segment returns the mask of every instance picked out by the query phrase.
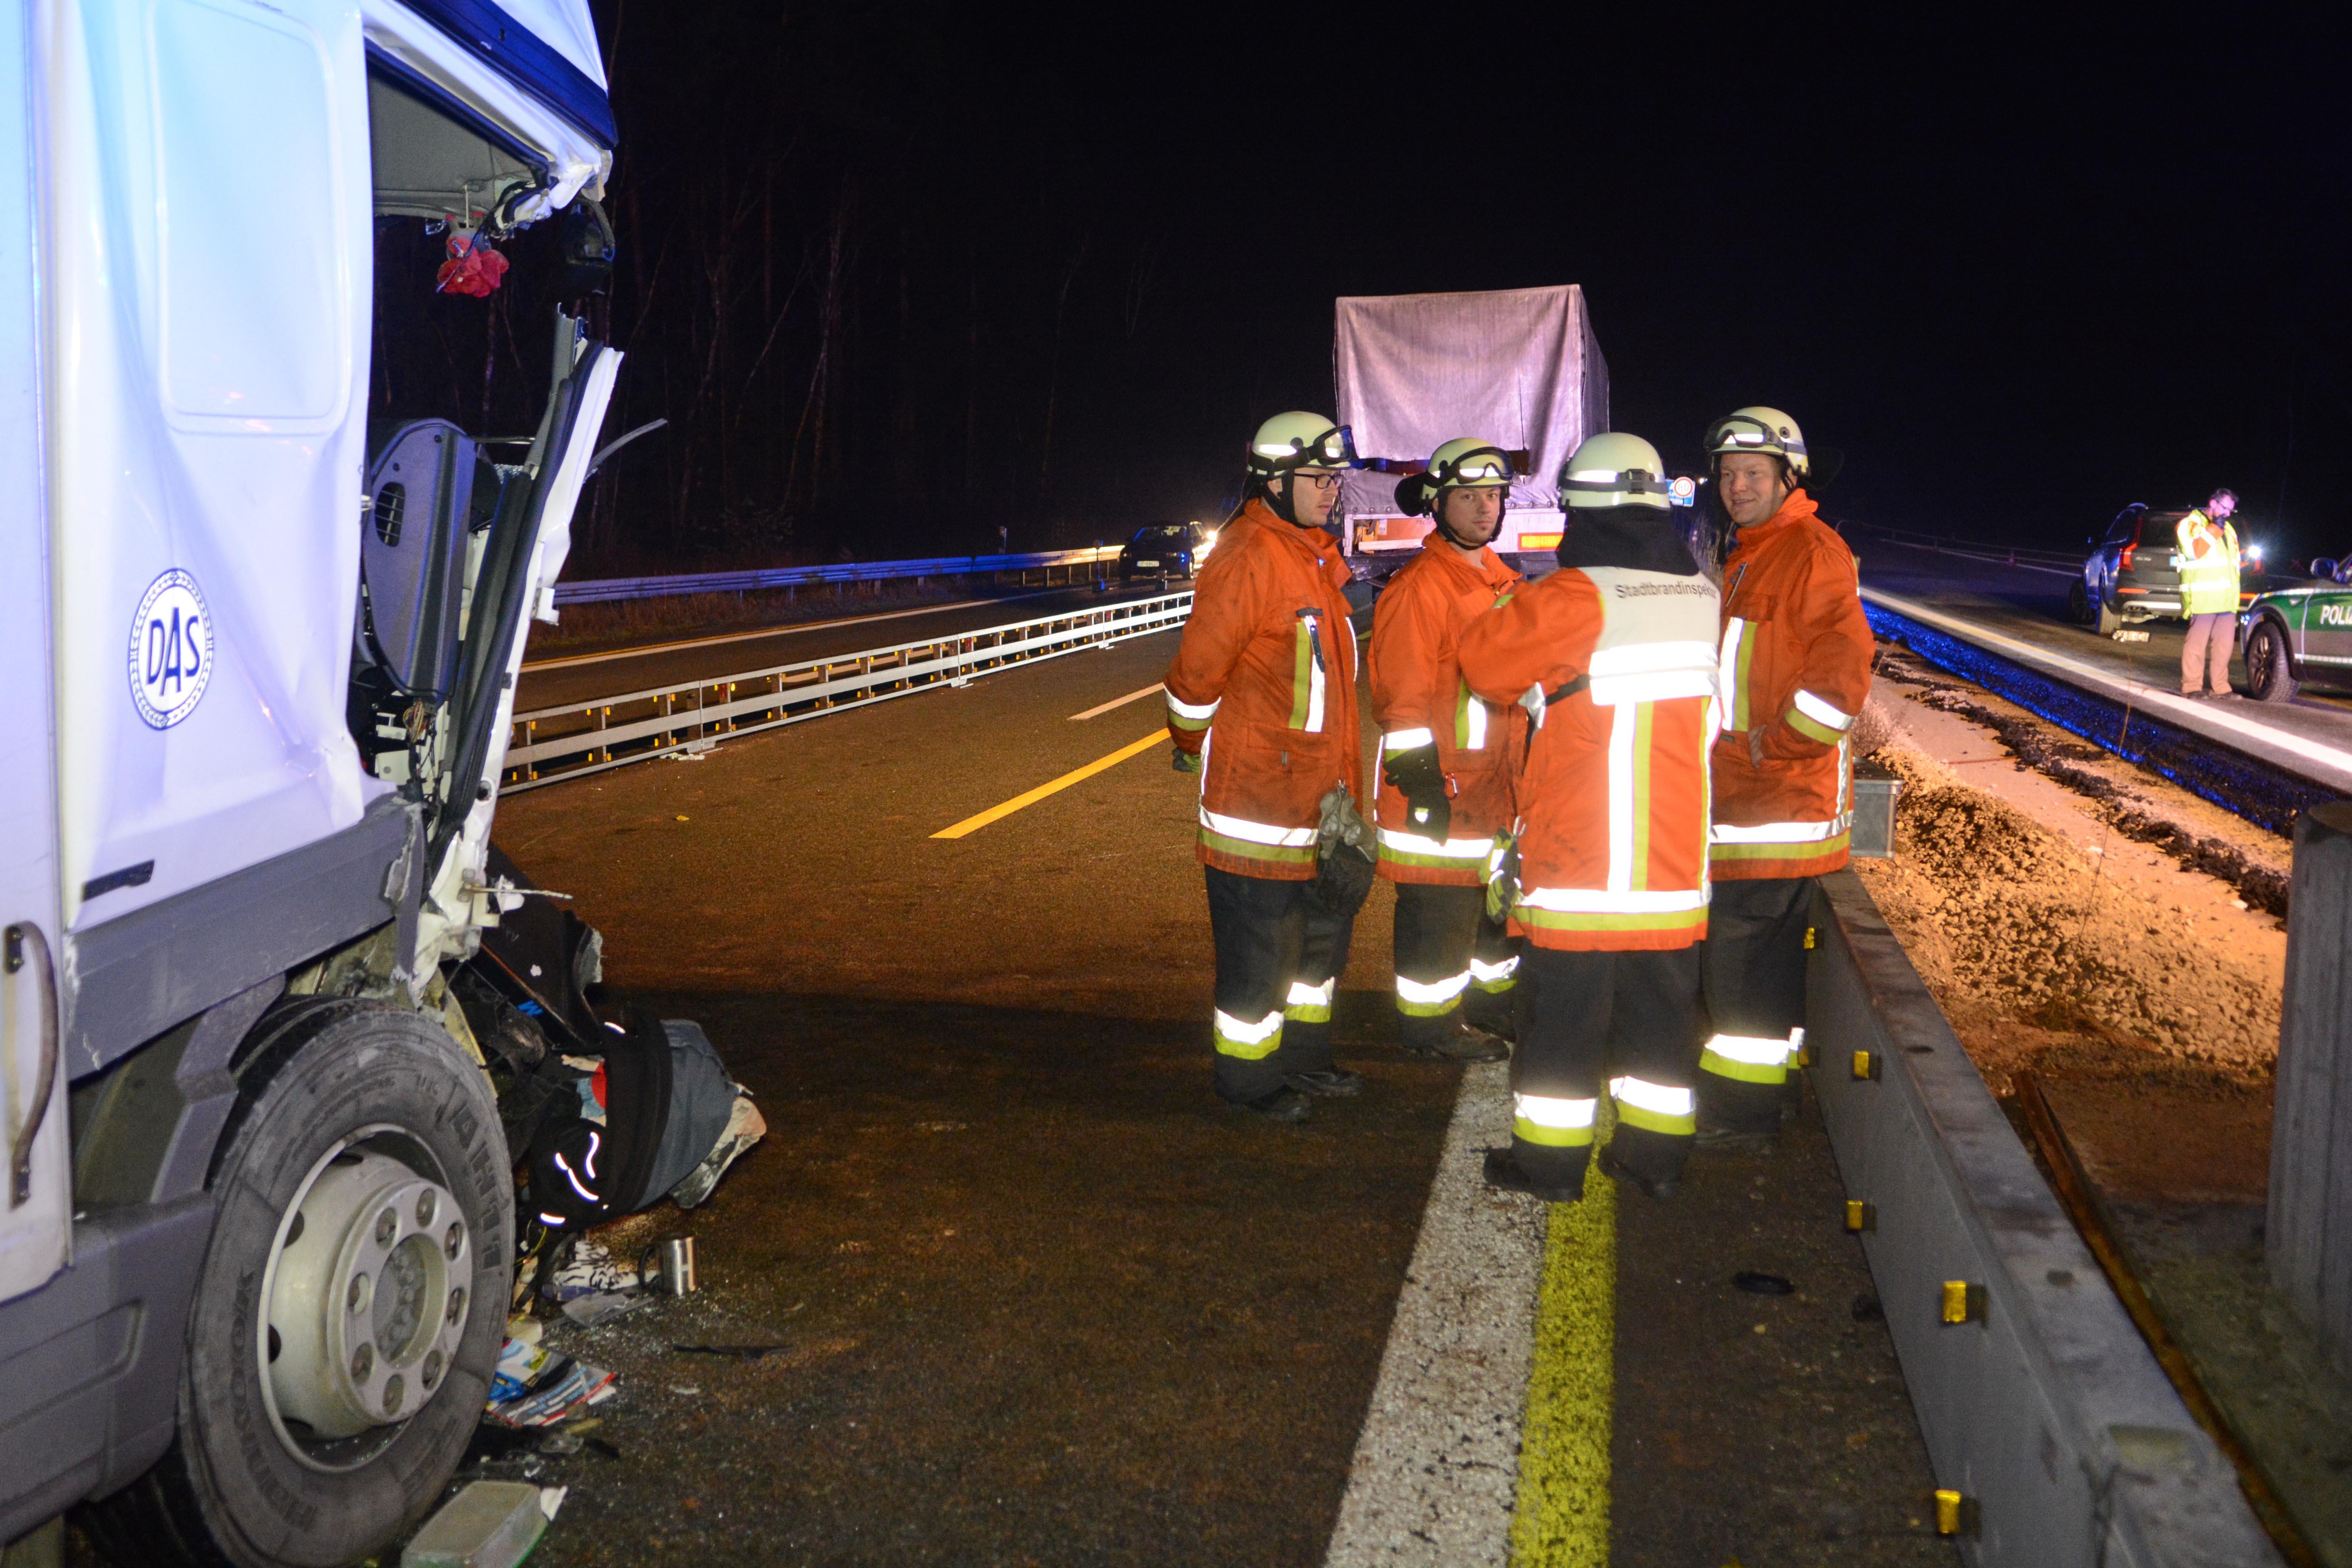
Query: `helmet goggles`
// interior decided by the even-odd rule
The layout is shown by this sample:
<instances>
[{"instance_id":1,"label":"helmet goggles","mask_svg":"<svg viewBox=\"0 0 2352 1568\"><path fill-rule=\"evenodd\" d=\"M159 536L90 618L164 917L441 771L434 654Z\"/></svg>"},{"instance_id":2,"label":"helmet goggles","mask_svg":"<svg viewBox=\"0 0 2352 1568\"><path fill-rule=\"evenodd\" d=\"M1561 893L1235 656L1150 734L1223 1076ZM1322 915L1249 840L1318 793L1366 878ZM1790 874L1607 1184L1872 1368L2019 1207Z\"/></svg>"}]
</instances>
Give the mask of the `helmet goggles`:
<instances>
[{"instance_id":1,"label":"helmet goggles","mask_svg":"<svg viewBox=\"0 0 2352 1568\"><path fill-rule=\"evenodd\" d=\"M1252 447L1253 467L1269 474L1306 468L1355 468L1363 466L1353 445L1351 428L1343 425L1330 427L1309 441L1295 437L1284 445L1260 444Z\"/></svg>"}]
</instances>

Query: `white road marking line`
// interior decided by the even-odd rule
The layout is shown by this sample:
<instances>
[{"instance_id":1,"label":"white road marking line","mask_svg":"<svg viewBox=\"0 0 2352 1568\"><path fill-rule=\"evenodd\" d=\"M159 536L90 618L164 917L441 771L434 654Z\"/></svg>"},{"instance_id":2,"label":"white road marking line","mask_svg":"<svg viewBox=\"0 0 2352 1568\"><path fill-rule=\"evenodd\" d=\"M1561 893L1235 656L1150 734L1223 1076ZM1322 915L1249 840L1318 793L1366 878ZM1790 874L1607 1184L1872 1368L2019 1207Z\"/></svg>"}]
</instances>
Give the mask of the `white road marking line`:
<instances>
[{"instance_id":1,"label":"white road marking line","mask_svg":"<svg viewBox=\"0 0 2352 1568\"><path fill-rule=\"evenodd\" d=\"M1156 682L1151 685L1083 711L1069 716L1072 721L1083 721L1090 719L1164 689L1164 683Z\"/></svg>"},{"instance_id":2,"label":"white road marking line","mask_svg":"<svg viewBox=\"0 0 2352 1568\"><path fill-rule=\"evenodd\" d=\"M942 613L963 608L1011 602L1071 592L1068 586L994 598L981 598L861 616L843 617L819 622L773 626L758 630L524 663L521 668L524 673L642 657L692 648L784 636L845 626L866 624Z\"/></svg>"},{"instance_id":3,"label":"white road marking line","mask_svg":"<svg viewBox=\"0 0 2352 1568\"><path fill-rule=\"evenodd\" d=\"M1507 1563L1549 1205L1486 1189L1482 1170L1484 1148L1507 1145L1512 1129L1507 1063L1465 1068L1458 1096L1328 1553L1326 1568L1452 1568Z\"/></svg>"},{"instance_id":4,"label":"white road marking line","mask_svg":"<svg viewBox=\"0 0 2352 1568\"><path fill-rule=\"evenodd\" d=\"M1998 633L1879 589L1864 587L1863 597L1969 641L1991 648L2048 670L2064 670L2079 682L2108 694L2122 697L2143 710L2159 711L2184 728L2229 743L2232 737L2271 747L2339 774L2326 783L2340 784L2352 779L2352 753L2189 699L2164 689L2118 678L2097 667Z\"/></svg>"}]
</instances>

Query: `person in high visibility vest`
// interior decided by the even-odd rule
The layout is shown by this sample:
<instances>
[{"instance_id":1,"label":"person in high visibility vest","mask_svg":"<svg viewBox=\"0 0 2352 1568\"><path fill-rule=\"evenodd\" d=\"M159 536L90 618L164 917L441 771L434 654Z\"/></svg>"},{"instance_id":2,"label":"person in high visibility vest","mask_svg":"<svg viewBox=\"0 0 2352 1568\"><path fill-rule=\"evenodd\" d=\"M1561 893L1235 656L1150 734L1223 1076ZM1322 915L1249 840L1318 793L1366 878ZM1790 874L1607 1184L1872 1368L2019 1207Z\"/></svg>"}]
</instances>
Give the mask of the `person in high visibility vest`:
<instances>
[{"instance_id":1,"label":"person in high visibility vest","mask_svg":"<svg viewBox=\"0 0 2352 1568\"><path fill-rule=\"evenodd\" d=\"M1509 900L1511 928L1528 942L1519 971L1519 1033L1511 1071L1514 1115L1510 1145L1486 1153L1486 1183L1556 1203L1582 1198L1603 1083L1616 1107L1616 1131L1600 1157L1603 1171L1661 1199L1676 1192L1696 1130L1693 1072L1699 1042L1700 943L1707 932L1707 754L1718 723L1717 589L1697 568L1674 520L1660 458L1650 443L1628 433L1602 433L1580 444L1559 477L1567 517L1555 572L1471 620L1459 635L1459 668L1473 694L1495 707L1522 706L1531 721L1514 846L1498 858L1497 886Z\"/></svg>"},{"instance_id":2,"label":"person in high visibility vest","mask_svg":"<svg viewBox=\"0 0 2352 1568\"><path fill-rule=\"evenodd\" d=\"M1756 405L1717 420L1706 441L1721 506L1738 531L1725 566L1721 661L1726 727L1711 755L1713 895L1703 973L1711 1029L1700 1060L1698 1146L1756 1150L1773 1142L1791 1100L1789 1070L1801 1052L1806 1010L1806 953L1815 879L1847 865L1852 818L1852 773L1847 735L1869 693L1875 646L1860 598L1857 560L1838 533L1821 520L1809 491L1813 462L1796 421L1780 410Z\"/></svg>"},{"instance_id":3,"label":"person in high visibility vest","mask_svg":"<svg viewBox=\"0 0 2352 1568\"><path fill-rule=\"evenodd\" d=\"M1509 829L1526 714L1515 705L1492 708L1470 691L1460 674L1457 643L1461 629L1524 578L1488 546L1500 531L1515 469L1508 453L1475 437L1464 437L1439 446L1425 469L1399 482L1399 508L1435 519L1420 553L1389 580L1375 610L1368 662L1372 715L1381 733L1381 778L1376 799L1379 876L1395 885L1394 964L1401 1044L1412 1055L1463 1061L1500 1061L1518 956L1516 940L1486 910L1486 862L1497 835Z\"/></svg>"},{"instance_id":4,"label":"person in high visibility vest","mask_svg":"<svg viewBox=\"0 0 2352 1568\"><path fill-rule=\"evenodd\" d=\"M1248 447L1246 498L1199 572L1193 605L1164 685L1176 769L1202 774L1197 854L1204 867L1215 959L1213 1034L1215 1090L1225 1101L1274 1121L1298 1122L1310 1114L1309 1098L1354 1095L1362 1078L1335 1065L1331 1042L1331 1005L1349 946L1354 911L1339 916L1309 894L1317 875L1320 802L1335 787L1362 800L1352 574L1327 527L1345 469L1360 467L1349 429L1320 415L1291 411L1264 422Z\"/></svg>"},{"instance_id":5,"label":"person in high visibility vest","mask_svg":"<svg viewBox=\"0 0 2352 1568\"><path fill-rule=\"evenodd\" d=\"M2189 511L2177 526L2177 552L2184 609L2189 623L2181 650L2181 695L2192 698L2221 697L2231 694L2229 674L2240 601L2240 575L2242 560L2231 519L2238 504L2234 492L2224 487L2214 491L2203 509Z\"/></svg>"}]
</instances>

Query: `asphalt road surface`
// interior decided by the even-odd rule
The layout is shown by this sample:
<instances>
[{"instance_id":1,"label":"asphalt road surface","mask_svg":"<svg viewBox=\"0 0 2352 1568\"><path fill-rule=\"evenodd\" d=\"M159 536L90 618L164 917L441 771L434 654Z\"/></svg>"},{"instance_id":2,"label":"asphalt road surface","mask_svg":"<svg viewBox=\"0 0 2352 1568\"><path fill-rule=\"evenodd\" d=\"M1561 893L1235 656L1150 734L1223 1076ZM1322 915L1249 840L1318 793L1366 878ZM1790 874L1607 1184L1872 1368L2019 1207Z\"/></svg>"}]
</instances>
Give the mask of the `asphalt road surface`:
<instances>
[{"instance_id":1,"label":"asphalt road surface","mask_svg":"<svg viewBox=\"0 0 2352 1568\"><path fill-rule=\"evenodd\" d=\"M1295 1129L1253 1121L1211 1096L1209 931L1192 837L1195 781L1170 771L1155 693L1176 637L1167 633L725 744L695 761L651 763L536 791L500 806L501 847L604 932L608 977L671 1016L699 1018L772 1129L699 1211L662 1207L614 1229L616 1250L694 1233L703 1290L589 1331L558 1321L551 1339L619 1373L594 1444L573 1455L503 1458L483 1471L572 1488L538 1563L1318 1564L1327 1552L1455 1097L1456 1071L1405 1058L1393 1046L1385 888L1365 907L1337 1009L1339 1050L1370 1082ZM1674 1203L1619 1194L1613 1348L1584 1373L1614 1390L1608 1489L1617 1564L1952 1564L1953 1549L1932 1534L1927 1459L1818 1124L1807 1118L1777 1158L1700 1157ZM933 834L1141 742L1135 754L954 840ZM1739 1270L1785 1278L1790 1295L1744 1294Z\"/></svg>"},{"instance_id":2,"label":"asphalt road surface","mask_svg":"<svg viewBox=\"0 0 2352 1568\"><path fill-rule=\"evenodd\" d=\"M648 647L560 656L525 665L519 685L515 711L589 702L599 698L709 679L807 660L889 647L1189 589L1191 583L1179 579L1163 590L1155 580L1099 590L1088 584L978 598L945 605L828 618L815 622L658 644Z\"/></svg>"}]
</instances>

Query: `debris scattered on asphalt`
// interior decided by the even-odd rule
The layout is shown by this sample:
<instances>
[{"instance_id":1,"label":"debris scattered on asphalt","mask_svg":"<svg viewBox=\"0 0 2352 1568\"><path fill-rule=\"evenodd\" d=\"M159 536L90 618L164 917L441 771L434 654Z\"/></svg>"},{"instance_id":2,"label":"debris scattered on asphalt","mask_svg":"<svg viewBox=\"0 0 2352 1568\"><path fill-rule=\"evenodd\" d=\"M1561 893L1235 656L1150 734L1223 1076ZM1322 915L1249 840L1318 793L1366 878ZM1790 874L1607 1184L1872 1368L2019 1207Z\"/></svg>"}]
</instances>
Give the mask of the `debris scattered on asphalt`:
<instances>
[{"instance_id":1,"label":"debris scattered on asphalt","mask_svg":"<svg viewBox=\"0 0 2352 1568\"><path fill-rule=\"evenodd\" d=\"M626 1291L605 1291L577 1297L564 1303L562 1310L566 1318L584 1328L595 1328L650 1304L650 1296Z\"/></svg>"},{"instance_id":2,"label":"debris scattered on asphalt","mask_svg":"<svg viewBox=\"0 0 2352 1568\"><path fill-rule=\"evenodd\" d=\"M1733 1281L1736 1288L1744 1292L1761 1295L1786 1296L1793 1294L1796 1288L1787 1278L1778 1275L1744 1269L1735 1274Z\"/></svg>"},{"instance_id":3,"label":"debris scattered on asphalt","mask_svg":"<svg viewBox=\"0 0 2352 1568\"><path fill-rule=\"evenodd\" d=\"M2111 634L2113 640L2121 643L2145 643L2150 640L2150 634L2144 630L2124 630L2120 629Z\"/></svg>"},{"instance_id":4,"label":"debris scattered on asphalt","mask_svg":"<svg viewBox=\"0 0 2352 1568\"><path fill-rule=\"evenodd\" d=\"M541 1427L554 1426L615 1393L613 1373L522 1339L509 1337L499 1360L487 1408L491 1419L512 1427Z\"/></svg>"},{"instance_id":5,"label":"debris scattered on asphalt","mask_svg":"<svg viewBox=\"0 0 2352 1568\"><path fill-rule=\"evenodd\" d=\"M760 1344L721 1345L675 1343L670 1348L675 1352L750 1361L759 1360L770 1354L785 1352L794 1347L787 1344Z\"/></svg>"},{"instance_id":6,"label":"debris scattered on asphalt","mask_svg":"<svg viewBox=\"0 0 2352 1568\"><path fill-rule=\"evenodd\" d=\"M546 1300L563 1304L585 1296L630 1291L642 1283L638 1269L619 1262L599 1243L584 1236L574 1238L566 1256L549 1273L540 1290Z\"/></svg>"},{"instance_id":7,"label":"debris scattered on asphalt","mask_svg":"<svg viewBox=\"0 0 2352 1568\"><path fill-rule=\"evenodd\" d=\"M530 1553L545 1531L555 1509L547 1505L541 1489L525 1482L478 1480L469 1483L438 1510L406 1545L401 1556L402 1568L512 1568ZM562 1490L557 1488L556 1505L561 1505Z\"/></svg>"}]
</instances>

